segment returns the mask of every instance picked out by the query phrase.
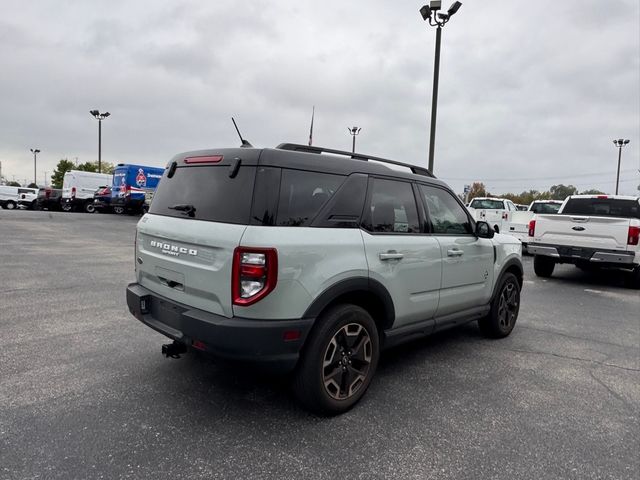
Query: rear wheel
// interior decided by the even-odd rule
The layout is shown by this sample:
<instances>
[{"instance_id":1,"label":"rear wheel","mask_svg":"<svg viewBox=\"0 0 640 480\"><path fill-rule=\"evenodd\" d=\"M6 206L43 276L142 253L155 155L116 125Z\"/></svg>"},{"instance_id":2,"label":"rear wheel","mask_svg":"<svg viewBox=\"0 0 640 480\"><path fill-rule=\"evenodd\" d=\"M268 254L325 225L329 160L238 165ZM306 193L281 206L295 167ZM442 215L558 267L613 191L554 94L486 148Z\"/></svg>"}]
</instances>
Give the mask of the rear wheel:
<instances>
[{"instance_id":1,"label":"rear wheel","mask_svg":"<svg viewBox=\"0 0 640 480\"><path fill-rule=\"evenodd\" d=\"M506 273L502 279L497 294L491 303L491 308L489 314L478 321L480 329L484 335L493 338L502 338L508 336L514 328L518 316L520 303L520 285L515 275L511 273Z\"/></svg>"},{"instance_id":2,"label":"rear wheel","mask_svg":"<svg viewBox=\"0 0 640 480\"><path fill-rule=\"evenodd\" d=\"M333 415L345 412L355 405L365 393L375 372L379 357L379 340L377 328L371 316L363 309L355 305L338 305L325 312L317 321L317 326L308 339L294 378L294 390L298 398L305 407L314 412L327 415Z\"/></svg>"},{"instance_id":3,"label":"rear wheel","mask_svg":"<svg viewBox=\"0 0 640 480\"><path fill-rule=\"evenodd\" d=\"M87 213L94 213L96 210L93 201L86 201L84 205L84 211Z\"/></svg>"},{"instance_id":4,"label":"rear wheel","mask_svg":"<svg viewBox=\"0 0 640 480\"><path fill-rule=\"evenodd\" d=\"M73 207L71 203L62 203L61 206L61 210L67 212L71 212Z\"/></svg>"},{"instance_id":5,"label":"rear wheel","mask_svg":"<svg viewBox=\"0 0 640 480\"><path fill-rule=\"evenodd\" d=\"M551 277L555 267L555 262L552 258L545 256L535 255L534 260L534 270L537 276L547 278Z\"/></svg>"},{"instance_id":6,"label":"rear wheel","mask_svg":"<svg viewBox=\"0 0 640 480\"><path fill-rule=\"evenodd\" d=\"M640 289L640 266L636 266L633 271L629 272L625 279L625 285L629 288Z\"/></svg>"},{"instance_id":7,"label":"rear wheel","mask_svg":"<svg viewBox=\"0 0 640 480\"><path fill-rule=\"evenodd\" d=\"M116 214L123 214L125 211L124 207L120 206L114 206L113 208L113 212Z\"/></svg>"},{"instance_id":8,"label":"rear wheel","mask_svg":"<svg viewBox=\"0 0 640 480\"><path fill-rule=\"evenodd\" d=\"M6 209L11 210L16 209L16 203L10 200L6 202L5 207Z\"/></svg>"}]
</instances>

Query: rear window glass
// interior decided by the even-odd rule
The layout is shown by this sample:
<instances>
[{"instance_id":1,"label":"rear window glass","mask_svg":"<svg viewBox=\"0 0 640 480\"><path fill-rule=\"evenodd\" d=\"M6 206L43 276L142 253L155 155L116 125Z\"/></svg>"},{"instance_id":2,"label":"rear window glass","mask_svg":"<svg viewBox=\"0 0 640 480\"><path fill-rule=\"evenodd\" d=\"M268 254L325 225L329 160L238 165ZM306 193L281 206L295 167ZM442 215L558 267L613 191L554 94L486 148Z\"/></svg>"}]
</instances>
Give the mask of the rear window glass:
<instances>
[{"instance_id":1,"label":"rear window glass","mask_svg":"<svg viewBox=\"0 0 640 480\"><path fill-rule=\"evenodd\" d=\"M621 217L624 218L640 218L640 204L635 200L588 198L574 198L568 200L562 214L569 214L591 216Z\"/></svg>"},{"instance_id":2,"label":"rear window glass","mask_svg":"<svg viewBox=\"0 0 640 480\"><path fill-rule=\"evenodd\" d=\"M172 178L168 178L165 174L159 184L151 203L149 213L181 218L188 218L225 223L244 224L249 224L252 197L256 171L256 167L242 166L234 178L229 178L229 166L207 166L178 167ZM194 208L193 216L189 215L190 207Z\"/></svg>"},{"instance_id":3,"label":"rear window glass","mask_svg":"<svg viewBox=\"0 0 640 480\"><path fill-rule=\"evenodd\" d=\"M309 226L315 217L344 181L345 177L340 175L317 173L318 172L283 169L282 172L276 224L280 226Z\"/></svg>"},{"instance_id":4,"label":"rear window glass","mask_svg":"<svg viewBox=\"0 0 640 480\"><path fill-rule=\"evenodd\" d=\"M531 211L535 213L548 214L557 214L562 204L548 203L534 203L531 208Z\"/></svg>"},{"instance_id":5,"label":"rear window glass","mask_svg":"<svg viewBox=\"0 0 640 480\"><path fill-rule=\"evenodd\" d=\"M495 200L485 200L475 199L471 202L470 207L476 209L490 209L501 210L505 209L503 201Z\"/></svg>"}]
</instances>

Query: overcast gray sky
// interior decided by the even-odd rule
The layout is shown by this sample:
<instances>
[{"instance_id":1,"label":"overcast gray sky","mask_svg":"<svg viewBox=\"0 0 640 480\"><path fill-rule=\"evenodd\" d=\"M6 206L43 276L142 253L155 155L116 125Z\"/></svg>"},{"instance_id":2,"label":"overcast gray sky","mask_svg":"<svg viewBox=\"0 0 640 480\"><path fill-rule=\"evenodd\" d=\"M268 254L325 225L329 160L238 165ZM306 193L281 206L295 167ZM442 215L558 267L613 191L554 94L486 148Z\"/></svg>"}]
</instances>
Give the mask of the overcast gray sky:
<instances>
[{"instance_id":1,"label":"overcast gray sky","mask_svg":"<svg viewBox=\"0 0 640 480\"><path fill-rule=\"evenodd\" d=\"M28 148L39 147L38 182L64 157L82 162L97 160L97 123L88 113L90 109L108 110L112 115L103 124L103 161L164 166L172 154L188 150L239 145L230 117L234 115L245 137L256 146L272 147L284 141L306 143L312 106L316 106L314 144L349 150L348 126L359 125L358 151L426 166L435 33L419 16L420 1L345 0L211 1L39 0L35 2L0 0L0 159L4 176L20 180L33 178L33 160ZM520 191L531 188L543 190L555 183L575 184L582 190L594 187L610 192L614 190L617 156L612 140L619 137L632 139L623 152L621 193L634 194L640 181L640 8L639 0L468 0L444 30L435 173L461 192L463 184L482 179L492 192Z\"/></svg>"}]
</instances>

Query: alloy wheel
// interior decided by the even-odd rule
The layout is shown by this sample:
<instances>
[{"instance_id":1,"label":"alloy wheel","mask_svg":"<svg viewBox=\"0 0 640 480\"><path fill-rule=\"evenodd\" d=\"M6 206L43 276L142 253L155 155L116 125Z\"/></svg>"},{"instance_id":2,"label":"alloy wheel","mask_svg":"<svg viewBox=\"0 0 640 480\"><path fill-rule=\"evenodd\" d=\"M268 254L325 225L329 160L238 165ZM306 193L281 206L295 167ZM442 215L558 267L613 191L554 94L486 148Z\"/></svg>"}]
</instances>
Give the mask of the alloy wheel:
<instances>
[{"instance_id":1,"label":"alloy wheel","mask_svg":"<svg viewBox=\"0 0 640 480\"><path fill-rule=\"evenodd\" d=\"M515 321L518 312L519 302L519 297L517 287L511 282L507 282L503 288L500 297L498 309L498 318L500 326L505 329L510 327Z\"/></svg>"},{"instance_id":2,"label":"alloy wheel","mask_svg":"<svg viewBox=\"0 0 640 480\"><path fill-rule=\"evenodd\" d=\"M364 385L369 373L372 357L372 344L370 335L365 327L357 323L350 323L340 328L333 336L326 349L323 359L323 381L325 389L329 396L337 400L344 400L352 396Z\"/></svg>"}]
</instances>

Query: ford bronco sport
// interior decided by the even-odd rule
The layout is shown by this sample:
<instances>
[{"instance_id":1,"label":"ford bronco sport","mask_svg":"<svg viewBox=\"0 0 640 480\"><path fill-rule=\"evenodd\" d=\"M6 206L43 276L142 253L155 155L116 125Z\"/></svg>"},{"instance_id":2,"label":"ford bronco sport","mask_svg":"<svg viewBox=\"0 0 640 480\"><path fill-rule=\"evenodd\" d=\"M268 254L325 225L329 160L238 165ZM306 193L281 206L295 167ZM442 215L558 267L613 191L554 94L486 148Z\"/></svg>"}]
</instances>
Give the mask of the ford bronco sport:
<instances>
[{"instance_id":1,"label":"ford bronco sport","mask_svg":"<svg viewBox=\"0 0 640 480\"><path fill-rule=\"evenodd\" d=\"M293 386L298 398L310 410L328 415L346 411L362 397L371 382L382 349L476 319L482 332L491 337L506 337L513 329L518 315L523 273L520 242L512 237L497 234L484 222L475 222L455 194L426 169L376 157L304 145L283 144L273 149L241 148L206 150L179 154L169 162L149 210L137 225L135 253L136 281L127 287L127 303L132 314L145 324L175 341L162 347L165 354L173 357L192 348L227 359L256 361L293 373Z\"/></svg>"}]
</instances>

